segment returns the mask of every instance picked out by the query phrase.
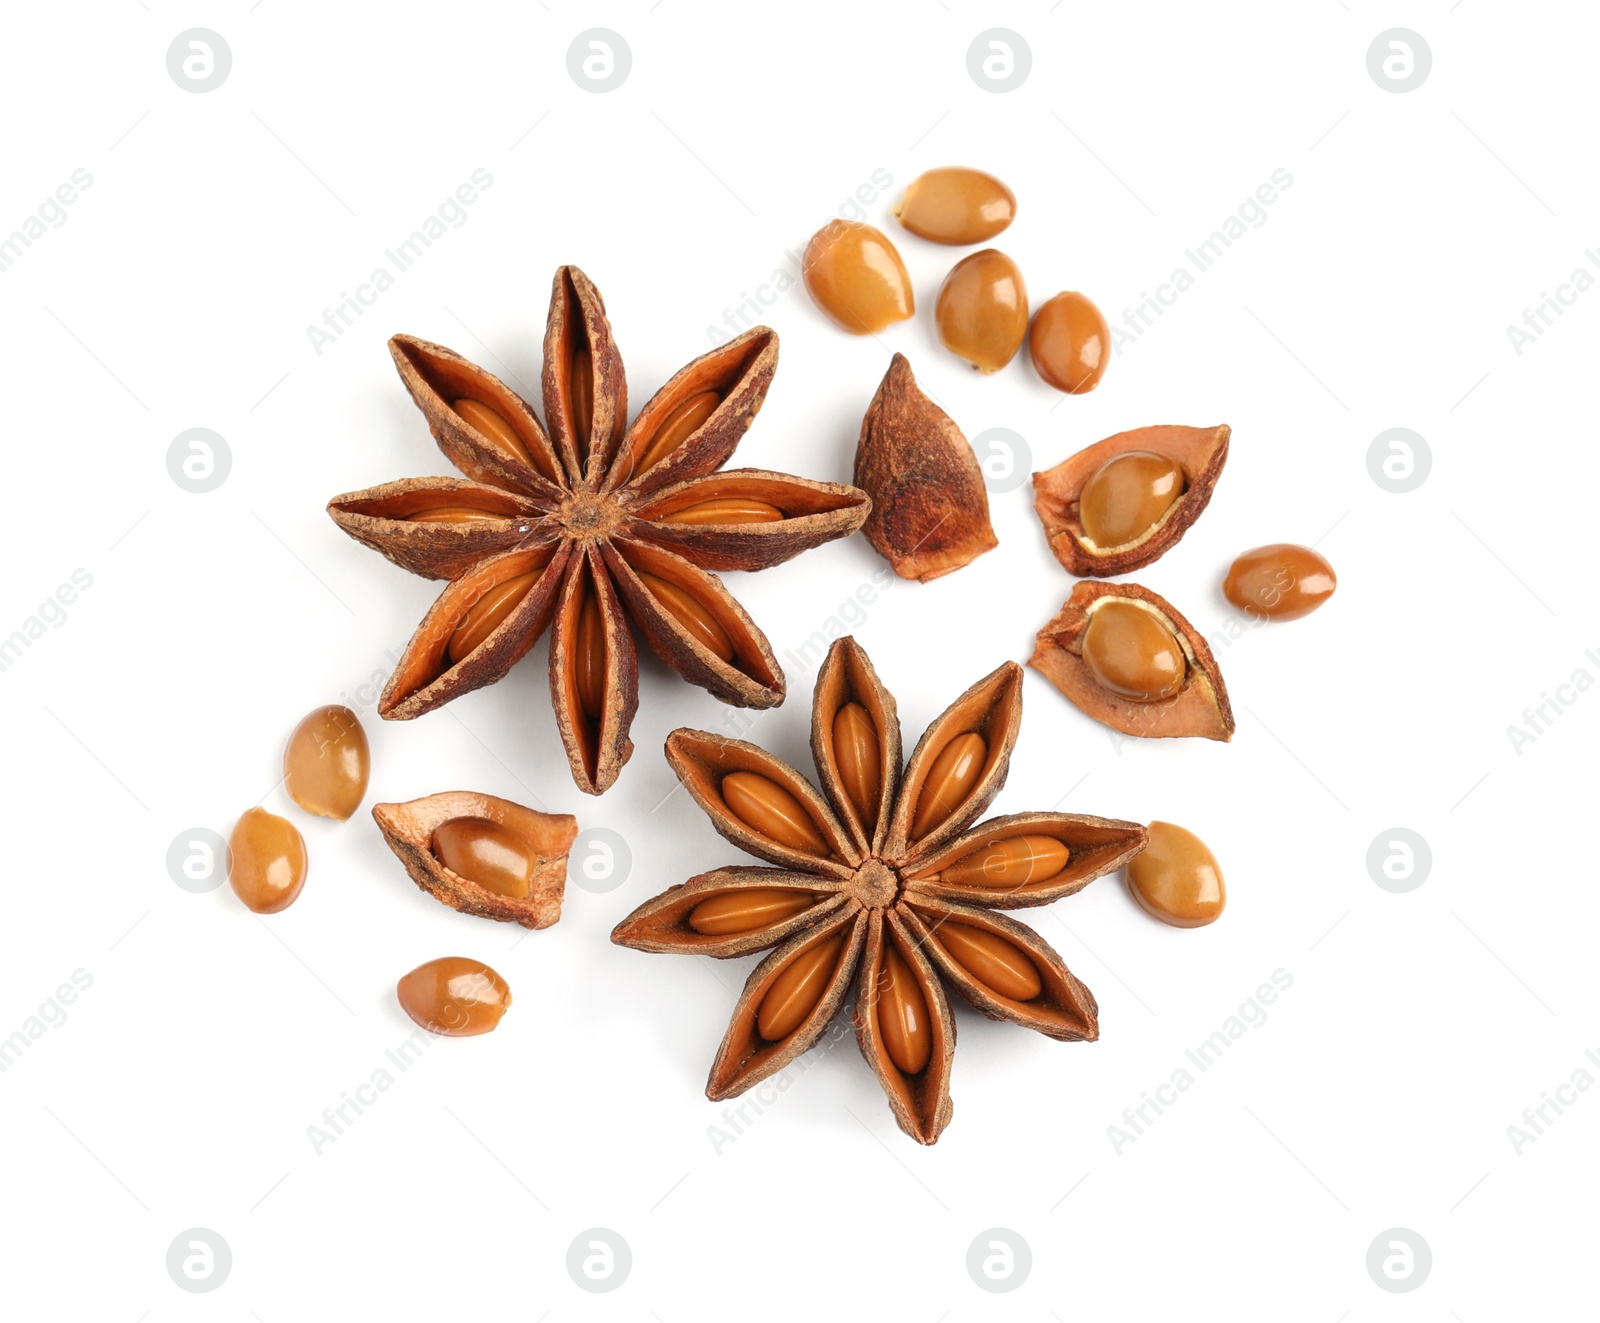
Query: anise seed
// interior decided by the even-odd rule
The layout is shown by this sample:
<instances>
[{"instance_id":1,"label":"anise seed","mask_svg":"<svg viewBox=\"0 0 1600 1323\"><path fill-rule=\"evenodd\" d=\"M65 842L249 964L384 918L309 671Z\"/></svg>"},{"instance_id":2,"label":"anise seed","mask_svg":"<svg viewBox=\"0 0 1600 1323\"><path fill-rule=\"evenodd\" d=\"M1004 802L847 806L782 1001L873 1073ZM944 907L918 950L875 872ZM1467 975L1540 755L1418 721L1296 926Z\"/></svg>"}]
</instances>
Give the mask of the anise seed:
<instances>
[{"instance_id":1,"label":"anise seed","mask_svg":"<svg viewBox=\"0 0 1600 1323\"><path fill-rule=\"evenodd\" d=\"M456 412L501 454L539 472L548 479L554 480L554 475L548 471L542 456L537 460L509 421L492 407L471 398L461 398L454 401L452 406Z\"/></svg>"},{"instance_id":2,"label":"anise seed","mask_svg":"<svg viewBox=\"0 0 1600 1323\"><path fill-rule=\"evenodd\" d=\"M911 839L919 839L941 823L964 801L981 776L987 755L987 745L982 736L969 731L952 739L935 758L922 786L910 830Z\"/></svg>"},{"instance_id":3,"label":"anise seed","mask_svg":"<svg viewBox=\"0 0 1600 1323\"><path fill-rule=\"evenodd\" d=\"M1030 355L1037 373L1049 384L1066 393L1081 394L1093 390L1103 376L1111 357L1111 336L1107 322L1098 307L1084 295L1075 291L1065 291L1049 299L1035 313L1029 335Z\"/></svg>"},{"instance_id":4,"label":"anise seed","mask_svg":"<svg viewBox=\"0 0 1600 1323\"><path fill-rule=\"evenodd\" d=\"M367 788L370 772L370 750L365 732L355 713L343 705L327 705L312 711L295 727L286 747L284 757L285 788L295 802L309 813L346 821L359 806Z\"/></svg>"},{"instance_id":5,"label":"anise seed","mask_svg":"<svg viewBox=\"0 0 1600 1323\"><path fill-rule=\"evenodd\" d=\"M769 1042L781 1041L799 1027L821 999L835 970L845 939L843 932L809 947L786 966L767 989L757 1015L757 1030Z\"/></svg>"},{"instance_id":6,"label":"anise seed","mask_svg":"<svg viewBox=\"0 0 1600 1323\"><path fill-rule=\"evenodd\" d=\"M522 899L530 896L532 876L538 856L519 836L494 821L479 817L461 817L445 821L434 829L429 843L433 853L446 868L496 894Z\"/></svg>"},{"instance_id":7,"label":"anise seed","mask_svg":"<svg viewBox=\"0 0 1600 1323\"><path fill-rule=\"evenodd\" d=\"M810 893L786 890L750 888L732 891L703 900L688 915L689 926L701 935L718 936L739 934L776 924L799 913L814 903L816 897Z\"/></svg>"},{"instance_id":8,"label":"anise seed","mask_svg":"<svg viewBox=\"0 0 1600 1323\"><path fill-rule=\"evenodd\" d=\"M1027 1002L1038 996L1042 990L1042 982L1037 968L1027 953L1013 943L986 929L947 920L938 926L935 935L951 956L975 981L1001 996L1017 1002Z\"/></svg>"},{"instance_id":9,"label":"anise seed","mask_svg":"<svg viewBox=\"0 0 1600 1323\"><path fill-rule=\"evenodd\" d=\"M580 461L587 463L593 415L593 373L591 352L586 348L573 351L570 364L568 397L577 448Z\"/></svg>"},{"instance_id":10,"label":"anise seed","mask_svg":"<svg viewBox=\"0 0 1600 1323\"><path fill-rule=\"evenodd\" d=\"M1010 257L995 249L986 249L960 260L947 276L940 289L935 308L936 327L941 344L987 375L1005 366L1014 357L1028 329L1029 304L1021 271Z\"/></svg>"},{"instance_id":11,"label":"anise seed","mask_svg":"<svg viewBox=\"0 0 1600 1323\"><path fill-rule=\"evenodd\" d=\"M791 849L821 857L829 857L832 852L810 816L795 796L770 778L754 772L736 771L724 776L721 785L722 796L731 814L751 830Z\"/></svg>"},{"instance_id":12,"label":"anise seed","mask_svg":"<svg viewBox=\"0 0 1600 1323\"><path fill-rule=\"evenodd\" d=\"M1259 547L1241 554L1230 567L1223 586L1225 595L1231 603L1249 615L1284 621L1298 619L1314 611L1332 595L1338 585L1331 563L1311 548L1294 544L1280 543Z\"/></svg>"},{"instance_id":13,"label":"anise seed","mask_svg":"<svg viewBox=\"0 0 1600 1323\"><path fill-rule=\"evenodd\" d=\"M915 1076L925 1068L931 1055L932 1037L925 1000L908 964L886 935L879 975L876 1006L879 1027L887 1053L895 1066L905 1074Z\"/></svg>"},{"instance_id":14,"label":"anise seed","mask_svg":"<svg viewBox=\"0 0 1600 1323\"><path fill-rule=\"evenodd\" d=\"M451 506L422 510L405 517L410 522L461 524L491 521L501 516L492 513L465 506Z\"/></svg>"},{"instance_id":15,"label":"anise seed","mask_svg":"<svg viewBox=\"0 0 1600 1323\"><path fill-rule=\"evenodd\" d=\"M429 1032L444 1036L474 1036L494 1030L513 1001L508 984L494 969L480 961L459 957L446 957L427 962L402 977L397 984L397 996L403 1010L418 1025Z\"/></svg>"},{"instance_id":16,"label":"anise seed","mask_svg":"<svg viewBox=\"0 0 1600 1323\"><path fill-rule=\"evenodd\" d=\"M864 706L852 701L841 706L835 715L832 727L834 757L840 780L865 829L870 833L875 828L882 786L881 745L876 727Z\"/></svg>"},{"instance_id":17,"label":"anise seed","mask_svg":"<svg viewBox=\"0 0 1600 1323\"><path fill-rule=\"evenodd\" d=\"M1009 227L1016 214L1016 198L1010 189L995 176L975 169L959 167L930 168L907 185L902 201L894 207L894 213L906 229L929 241L951 245L966 245L985 241Z\"/></svg>"},{"instance_id":18,"label":"anise seed","mask_svg":"<svg viewBox=\"0 0 1600 1323\"><path fill-rule=\"evenodd\" d=\"M1079 516L1085 535L1099 548L1117 547L1139 542L1149 533L1187 489L1184 471L1172 458L1149 451L1128 451L1107 461L1090 477L1079 496Z\"/></svg>"},{"instance_id":19,"label":"anise seed","mask_svg":"<svg viewBox=\"0 0 1600 1323\"><path fill-rule=\"evenodd\" d=\"M878 332L893 323L913 316L914 296L910 276L894 244L874 226L835 218L809 240L801 262L805 287L820 310L839 327L857 336Z\"/></svg>"},{"instance_id":20,"label":"anise seed","mask_svg":"<svg viewBox=\"0 0 1600 1323\"><path fill-rule=\"evenodd\" d=\"M448 643L448 654L452 663L459 663L472 653L506 619L532 588L543 571L535 570L503 581L488 589L461 618Z\"/></svg>"},{"instance_id":21,"label":"anise seed","mask_svg":"<svg viewBox=\"0 0 1600 1323\"><path fill-rule=\"evenodd\" d=\"M1180 691L1187 675L1187 659L1175 635L1158 616L1129 600L1104 599L1091 615L1082 640L1082 659L1097 682L1112 693L1133 702L1154 703L1170 697Z\"/></svg>"},{"instance_id":22,"label":"anise seed","mask_svg":"<svg viewBox=\"0 0 1600 1323\"><path fill-rule=\"evenodd\" d=\"M1204 842L1187 829L1156 820L1150 824L1147 848L1128 863L1128 884L1135 899L1144 910L1164 923L1183 928L1201 927L1215 921L1224 910L1226 896L1224 879L1216 859Z\"/></svg>"},{"instance_id":23,"label":"anise seed","mask_svg":"<svg viewBox=\"0 0 1600 1323\"><path fill-rule=\"evenodd\" d=\"M661 517L659 522L686 525L738 525L781 521L785 516L779 507L759 500L731 497L702 501Z\"/></svg>"},{"instance_id":24,"label":"anise seed","mask_svg":"<svg viewBox=\"0 0 1600 1323\"><path fill-rule=\"evenodd\" d=\"M733 644L725 629L706 608L686 591L678 586L651 574L639 572L639 578L659 604L702 645L724 662L732 662L734 655Z\"/></svg>"},{"instance_id":25,"label":"anise seed","mask_svg":"<svg viewBox=\"0 0 1600 1323\"><path fill-rule=\"evenodd\" d=\"M230 863L228 879L233 891L248 908L259 915L283 911L297 899L303 888L308 869L305 843L297 828L285 819L255 806L241 815L229 838Z\"/></svg>"},{"instance_id":26,"label":"anise seed","mask_svg":"<svg viewBox=\"0 0 1600 1323\"><path fill-rule=\"evenodd\" d=\"M682 402L668 414L650 438L636 442L636 471L642 471L653 466L675 451L684 441L704 424L721 402L721 395L713 390L697 393Z\"/></svg>"},{"instance_id":27,"label":"anise seed","mask_svg":"<svg viewBox=\"0 0 1600 1323\"><path fill-rule=\"evenodd\" d=\"M1070 854L1066 845L1054 837L1039 835L1024 835L990 842L943 868L938 875L940 881L958 885L999 888L1018 888L1049 880L1063 872Z\"/></svg>"},{"instance_id":28,"label":"anise seed","mask_svg":"<svg viewBox=\"0 0 1600 1323\"><path fill-rule=\"evenodd\" d=\"M603 621L597 597L590 586L579 613L574 649L577 694L584 714L592 721L598 720L603 712L605 695L605 642Z\"/></svg>"}]
</instances>

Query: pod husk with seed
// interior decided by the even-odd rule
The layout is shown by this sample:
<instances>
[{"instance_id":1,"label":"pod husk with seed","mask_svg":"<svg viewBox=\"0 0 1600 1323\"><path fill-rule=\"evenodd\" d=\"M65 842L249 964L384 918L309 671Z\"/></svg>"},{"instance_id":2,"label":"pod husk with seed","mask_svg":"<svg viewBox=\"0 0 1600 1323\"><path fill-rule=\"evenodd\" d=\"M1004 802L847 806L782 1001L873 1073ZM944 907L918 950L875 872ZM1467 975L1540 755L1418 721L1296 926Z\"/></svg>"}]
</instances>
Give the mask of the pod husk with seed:
<instances>
[{"instance_id":1,"label":"pod husk with seed","mask_svg":"<svg viewBox=\"0 0 1600 1323\"><path fill-rule=\"evenodd\" d=\"M1207 506L1227 457L1231 429L1226 424L1208 428L1159 424L1116 434L1076 453L1052 469L1034 474L1035 506L1053 553L1068 572L1078 576L1104 577L1125 574L1152 563L1177 543ZM1079 516L1079 499L1087 482L1107 461L1130 451L1149 451L1173 459L1184 471L1187 489L1144 537L1125 546L1098 548L1088 541Z\"/></svg>"}]
</instances>

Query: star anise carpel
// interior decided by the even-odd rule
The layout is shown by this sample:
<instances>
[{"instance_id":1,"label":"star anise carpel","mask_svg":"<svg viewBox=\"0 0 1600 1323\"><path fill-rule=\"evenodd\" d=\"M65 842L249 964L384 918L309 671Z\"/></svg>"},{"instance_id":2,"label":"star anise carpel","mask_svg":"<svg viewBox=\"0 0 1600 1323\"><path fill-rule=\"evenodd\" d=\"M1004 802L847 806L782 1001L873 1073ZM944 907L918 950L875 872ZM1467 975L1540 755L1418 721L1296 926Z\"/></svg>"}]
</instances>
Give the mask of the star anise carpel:
<instances>
[{"instance_id":1,"label":"star anise carpel","mask_svg":"<svg viewBox=\"0 0 1600 1323\"><path fill-rule=\"evenodd\" d=\"M771 950L749 976L710 1072L706 1095L716 1101L739 1094L782 1069L815 1043L852 992L855 1035L902 1129L923 1144L933 1144L951 1117L950 1074L956 1033L945 985L986 1016L1023 1025L1060 1041L1092 1040L1099 1035L1096 1000L1042 936L1001 912L1051 903L1120 867L1145 847L1147 832L1137 823L1055 812L1021 813L975 823L1003 787L1021 720L1022 669L1010 661L970 688L929 727L904 766L896 704L853 637L835 642L817 678L810 741L820 784L753 744L701 731L677 729L665 748L676 775L726 839L771 866L731 866L697 876L641 905L613 931L612 940L635 949L726 957Z\"/></svg>"},{"instance_id":2,"label":"star anise carpel","mask_svg":"<svg viewBox=\"0 0 1600 1323\"><path fill-rule=\"evenodd\" d=\"M628 732L638 703L635 630L666 664L727 703L763 709L783 702L786 680L765 636L723 584L717 571L765 569L862 526L871 504L853 487L756 469L722 470L765 399L777 362L777 335L760 326L692 361L668 380L628 426L626 377L599 292L578 268L556 272L544 344L542 383L544 420L506 383L447 348L403 334L389 343L400 376L442 450L465 478L411 478L336 497L328 508L340 528L414 574L450 580L408 644L377 706L387 719L411 719L504 676L550 627L550 684L557 725L579 789L598 795L612 784L633 750Z\"/></svg>"}]
</instances>

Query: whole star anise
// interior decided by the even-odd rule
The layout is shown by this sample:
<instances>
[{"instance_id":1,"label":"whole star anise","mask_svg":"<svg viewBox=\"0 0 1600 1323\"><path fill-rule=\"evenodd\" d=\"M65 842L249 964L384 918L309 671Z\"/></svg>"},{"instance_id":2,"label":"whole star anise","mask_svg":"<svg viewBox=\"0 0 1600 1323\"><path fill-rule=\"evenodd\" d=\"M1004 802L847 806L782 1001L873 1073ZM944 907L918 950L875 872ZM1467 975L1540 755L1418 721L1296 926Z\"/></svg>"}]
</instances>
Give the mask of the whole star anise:
<instances>
[{"instance_id":1,"label":"whole star anise","mask_svg":"<svg viewBox=\"0 0 1600 1323\"><path fill-rule=\"evenodd\" d=\"M502 381L447 348L402 334L389 341L398 372L444 453L467 477L405 479L337 497L327 507L340 528L414 574L451 580L411 638L377 706L385 719L411 719L504 676L553 623L549 675L556 720L578 788L597 795L612 785L633 748L628 734L637 705L637 656L629 620L664 663L728 703L764 709L783 702L786 682L768 641L713 571L764 569L861 527L871 503L857 488L759 470L720 471L763 402L777 362L777 335L761 326L687 364L658 391L628 427L624 370L598 290L579 269L567 265L556 272L545 338L542 386L548 433L531 407Z\"/></svg>"},{"instance_id":2,"label":"whole star anise","mask_svg":"<svg viewBox=\"0 0 1600 1323\"><path fill-rule=\"evenodd\" d=\"M731 957L776 947L748 978L710 1073L706 1094L714 1101L734 1096L776 1073L816 1042L853 987L855 1035L902 1129L923 1144L934 1143L952 1115L949 1087L955 1030L944 983L989 1018L1008 1020L1064 1041L1097 1038L1097 1002L1043 937L997 911L1047 904L1122 866L1146 845L1146 829L1132 822L1042 811L1001 817L971 826L1003 786L1021 719L1022 669L1010 661L969 689L929 727L903 770L896 705L854 639L835 642L816 681L811 742L822 793L798 771L750 743L680 728L667 739L667 760L724 838L777 867L728 867L700 875L646 902L613 930L612 941L640 950Z\"/></svg>"}]
</instances>

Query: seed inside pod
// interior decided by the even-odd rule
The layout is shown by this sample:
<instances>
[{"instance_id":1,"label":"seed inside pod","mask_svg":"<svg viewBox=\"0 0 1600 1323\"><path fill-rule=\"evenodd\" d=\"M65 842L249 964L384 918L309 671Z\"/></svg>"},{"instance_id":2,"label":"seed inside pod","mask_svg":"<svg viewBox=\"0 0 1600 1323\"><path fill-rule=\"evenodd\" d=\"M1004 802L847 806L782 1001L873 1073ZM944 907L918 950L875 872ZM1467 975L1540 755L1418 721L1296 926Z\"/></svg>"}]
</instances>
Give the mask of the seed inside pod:
<instances>
[{"instance_id":1,"label":"seed inside pod","mask_svg":"<svg viewBox=\"0 0 1600 1323\"><path fill-rule=\"evenodd\" d=\"M637 576L659 604L703 646L724 662L732 662L734 655L733 644L724 628L708 610L685 590L663 579L641 571Z\"/></svg>"},{"instance_id":2,"label":"seed inside pod","mask_svg":"<svg viewBox=\"0 0 1600 1323\"><path fill-rule=\"evenodd\" d=\"M876 228L855 221L834 220L817 232L808 243L803 258L803 278L807 291L822 312L841 328L853 334L871 334L913 315L914 301L910 277L894 244Z\"/></svg>"},{"instance_id":3,"label":"seed inside pod","mask_svg":"<svg viewBox=\"0 0 1600 1323\"><path fill-rule=\"evenodd\" d=\"M962 259L946 277L939 292L934 313L940 343L984 373L992 373L1009 363L1019 348L1028 329L1029 304L1021 271L1012 259L998 250L986 249Z\"/></svg>"},{"instance_id":4,"label":"seed inside pod","mask_svg":"<svg viewBox=\"0 0 1600 1323\"><path fill-rule=\"evenodd\" d=\"M747 771L735 771L724 776L721 783L722 797L730 812L749 829L791 849L821 857L829 857L832 852L810 816L795 796L767 776Z\"/></svg>"},{"instance_id":5,"label":"seed inside pod","mask_svg":"<svg viewBox=\"0 0 1600 1323\"><path fill-rule=\"evenodd\" d=\"M651 437L639 440L635 445L636 470L641 471L651 467L671 454L691 435L702 426L720 404L722 397L713 389L690 396L675 407L666 417Z\"/></svg>"},{"instance_id":6,"label":"seed inside pod","mask_svg":"<svg viewBox=\"0 0 1600 1323\"><path fill-rule=\"evenodd\" d=\"M944 747L933 761L922 787L910 828L910 839L919 839L944 822L966 798L980 778L987 758L987 745L982 736L973 731L956 736Z\"/></svg>"},{"instance_id":7,"label":"seed inside pod","mask_svg":"<svg viewBox=\"0 0 1600 1323\"><path fill-rule=\"evenodd\" d=\"M1313 549L1295 544L1279 543L1259 547L1241 554L1232 564L1224 582L1224 594L1231 603L1248 614L1276 620L1298 619L1313 612L1334 593L1337 583L1336 576L1330 563Z\"/></svg>"},{"instance_id":8,"label":"seed inside pod","mask_svg":"<svg viewBox=\"0 0 1600 1323\"><path fill-rule=\"evenodd\" d=\"M809 947L786 966L765 993L757 1015L757 1030L768 1042L779 1042L800 1027L822 997L836 968L846 935L842 932Z\"/></svg>"},{"instance_id":9,"label":"seed inside pod","mask_svg":"<svg viewBox=\"0 0 1600 1323\"><path fill-rule=\"evenodd\" d=\"M1064 392L1078 394L1093 390L1103 376L1111 356L1111 336L1106 320L1096 305L1080 292L1068 291L1056 295L1040 307L1033 320L1029 340L1031 357L1037 371L1046 382Z\"/></svg>"},{"instance_id":10,"label":"seed inside pod","mask_svg":"<svg viewBox=\"0 0 1600 1323\"><path fill-rule=\"evenodd\" d=\"M729 497L709 499L659 517L661 522L684 525L738 525L781 521L784 517L782 510L767 502L752 499Z\"/></svg>"},{"instance_id":11,"label":"seed inside pod","mask_svg":"<svg viewBox=\"0 0 1600 1323\"><path fill-rule=\"evenodd\" d=\"M834 716L832 727L834 757L841 782L864 828L870 833L876 825L882 786L882 758L881 745L876 727L864 706L854 701L841 706Z\"/></svg>"},{"instance_id":12,"label":"seed inside pod","mask_svg":"<svg viewBox=\"0 0 1600 1323\"><path fill-rule=\"evenodd\" d=\"M1187 660L1175 635L1157 615L1127 599L1106 598L1093 610L1082 640L1082 658L1096 680L1111 693L1135 702L1154 703L1170 697L1182 688L1187 672Z\"/></svg>"},{"instance_id":13,"label":"seed inside pod","mask_svg":"<svg viewBox=\"0 0 1600 1323\"><path fill-rule=\"evenodd\" d=\"M297 725L288 742L284 756L285 789L302 810L343 821L348 819L360 804L366 790L370 773L370 750L363 727L354 712L342 705L328 705L314 710Z\"/></svg>"},{"instance_id":14,"label":"seed inside pod","mask_svg":"<svg viewBox=\"0 0 1600 1323\"><path fill-rule=\"evenodd\" d=\"M907 1075L917 1075L926 1067L932 1051L932 1035L925 999L906 961L885 933L882 963L878 975L876 1008L879 1028L887 1054L898 1070Z\"/></svg>"},{"instance_id":15,"label":"seed inside pod","mask_svg":"<svg viewBox=\"0 0 1600 1323\"><path fill-rule=\"evenodd\" d=\"M530 895L532 875L537 862L537 853L515 833L491 820L479 817L463 817L444 821L433 830L430 843L433 853L446 868L496 894L525 899Z\"/></svg>"},{"instance_id":16,"label":"seed inside pod","mask_svg":"<svg viewBox=\"0 0 1600 1323\"><path fill-rule=\"evenodd\" d=\"M480 961L462 957L444 957L427 962L402 977L397 984L397 996L403 1010L419 1027L441 1036L476 1036L495 1029L513 1000L508 985L494 969Z\"/></svg>"},{"instance_id":17,"label":"seed inside pod","mask_svg":"<svg viewBox=\"0 0 1600 1323\"><path fill-rule=\"evenodd\" d=\"M955 961L965 969L974 980L1000 996L1019 1002L1028 1002L1041 993L1043 984L1037 968L1029 956L1017 945L986 929L947 920L937 926L936 936Z\"/></svg>"},{"instance_id":18,"label":"seed inside pod","mask_svg":"<svg viewBox=\"0 0 1600 1323\"><path fill-rule=\"evenodd\" d=\"M580 609L574 647L574 659L577 694L584 715L592 721L599 719L603 710L605 694L605 643L603 622L598 601L591 584Z\"/></svg>"},{"instance_id":19,"label":"seed inside pod","mask_svg":"<svg viewBox=\"0 0 1600 1323\"><path fill-rule=\"evenodd\" d=\"M1049 880L1060 874L1067 865L1069 854L1067 846L1057 838L1041 835L1024 835L992 841L941 869L938 876L941 881L957 885L994 888L1019 888Z\"/></svg>"},{"instance_id":20,"label":"seed inside pod","mask_svg":"<svg viewBox=\"0 0 1600 1323\"><path fill-rule=\"evenodd\" d=\"M580 460L586 463L588 456L593 415L593 374L592 355L587 347L574 349L570 361L568 401Z\"/></svg>"},{"instance_id":21,"label":"seed inside pod","mask_svg":"<svg viewBox=\"0 0 1600 1323\"><path fill-rule=\"evenodd\" d=\"M1138 542L1151 531L1187 488L1183 470L1172 458L1147 451L1135 451L1119 454L1102 465L1086 483L1079 499L1079 515L1085 535L1099 548L1111 548Z\"/></svg>"},{"instance_id":22,"label":"seed inside pod","mask_svg":"<svg viewBox=\"0 0 1600 1323\"><path fill-rule=\"evenodd\" d=\"M1010 189L994 176L974 168L948 167L926 171L911 182L894 212L904 227L922 238L949 245L963 245L987 241L1008 227L1016 215L1016 198Z\"/></svg>"},{"instance_id":23,"label":"seed inside pod","mask_svg":"<svg viewBox=\"0 0 1600 1323\"><path fill-rule=\"evenodd\" d=\"M493 513L463 506L439 507L419 511L405 517L411 522L462 524L491 521L501 516Z\"/></svg>"},{"instance_id":24,"label":"seed inside pod","mask_svg":"<svg viewBox=\"0 0 1600 1323\"><path fill-rule=\"evenodd\" d=\"M688 923L695 932L710 936L741 934L782 922L812 905L817 898L812 893L778 889L751 888L731 891L699 902L689 914Z\"/></svg>"},{"instance_id":25,"label":"seed inside pod","mask_svg":"<svg viewBox=\"0 0 1600 1323\"><path fill-rule=\"evenodd\" d=\"M1128 882L1134 898L1152 916L1173 926L1192 928L1206 925L1218 919L1225 905L1225 885L1219 865L1208 847L1189 830L1158 820L1149 825L1149 844L1128 865Z\"/></svg>"},{"instance_id":26,"label":"seed inside pod","mask_svg":"<svg viewBox=\"0 0 1600 1323\"><path fill-rule=\"evenodd\" d=\"M536 457L509 421L493 407L476 400L464 397L454 400L452 406L456 413L472 427L500 454L540 473L553 482L556 477L542 456Z\"/></svg>"},{"instance_id":27,"label":"seed inside pod","mask_svg":"<svg viewBox=\"0 0 1600 1323\"><path fill-rule=\"evenodd\" d=\"M229 838L230 862L228 880L234 892L249 909L258 914L278 913L291 905L302 891L308 869L305 843L297 828L285 819L257 807L246 811L237 822Z\"/></svg>"},{"instance_id":28,"label":"seed inside pod","mask_svg":"<svg viewBox=\"0 0 1600 1323\"><path fill-rule=\"evenodd\" d=\"M487 589L460 619L449 641L448 654L452 664L459 663L476 650L511 613L533 587L542 571L535 570L508 579Z\"/></svg>"}]
</instances>

